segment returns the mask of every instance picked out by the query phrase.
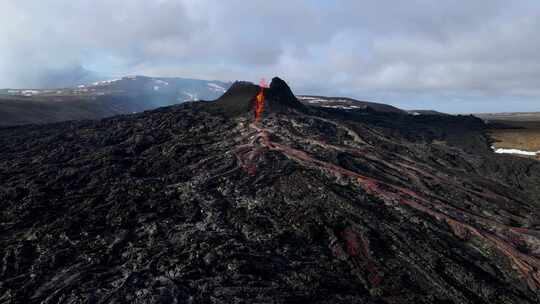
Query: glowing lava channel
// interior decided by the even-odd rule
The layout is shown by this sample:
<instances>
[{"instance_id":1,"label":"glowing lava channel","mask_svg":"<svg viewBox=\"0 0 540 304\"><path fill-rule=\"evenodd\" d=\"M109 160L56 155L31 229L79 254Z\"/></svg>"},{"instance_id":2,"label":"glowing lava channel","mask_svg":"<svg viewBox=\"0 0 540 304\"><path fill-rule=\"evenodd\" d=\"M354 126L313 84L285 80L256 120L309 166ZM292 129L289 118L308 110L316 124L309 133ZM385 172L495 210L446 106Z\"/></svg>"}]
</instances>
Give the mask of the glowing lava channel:
<instances>
[{"instance_id":1,"label":"glowing lava channel","mask_svg":"<svg viewBox=\"0 0 540 304\"><path fill-rule=\"evenodd\" d=\"M260 90L256 97L255 112L255 122L259 122L262 116L262 115L264 108L265 97L264 93L264 89L268 87L266 80L262 78L259 85L260 86Z\"/></svg>"}]
</instances>

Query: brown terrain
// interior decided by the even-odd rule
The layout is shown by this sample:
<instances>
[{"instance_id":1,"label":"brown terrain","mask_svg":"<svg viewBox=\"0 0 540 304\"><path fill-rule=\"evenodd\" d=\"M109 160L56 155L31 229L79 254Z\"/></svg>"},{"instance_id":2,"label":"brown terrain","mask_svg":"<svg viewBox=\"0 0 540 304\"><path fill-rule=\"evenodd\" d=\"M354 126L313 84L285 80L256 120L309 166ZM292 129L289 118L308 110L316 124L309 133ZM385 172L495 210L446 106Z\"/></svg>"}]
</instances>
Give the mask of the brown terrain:
<instances>
[{"instance_id":1,"label":"brown terrain","mask_svg":"<svg viewBox=\"0 0 540 304\"><path fill-rule=\"evenodd\" d=\"M527 151L540 151L540 112L534 113L512 113L490 114L485 114L475 115L477 116L485 121L491 126L489 134L495 140L494 147L499 148L517 149ZM536 159L540 159L540 155L536 154Z\"/></svg>"}]
</instances>

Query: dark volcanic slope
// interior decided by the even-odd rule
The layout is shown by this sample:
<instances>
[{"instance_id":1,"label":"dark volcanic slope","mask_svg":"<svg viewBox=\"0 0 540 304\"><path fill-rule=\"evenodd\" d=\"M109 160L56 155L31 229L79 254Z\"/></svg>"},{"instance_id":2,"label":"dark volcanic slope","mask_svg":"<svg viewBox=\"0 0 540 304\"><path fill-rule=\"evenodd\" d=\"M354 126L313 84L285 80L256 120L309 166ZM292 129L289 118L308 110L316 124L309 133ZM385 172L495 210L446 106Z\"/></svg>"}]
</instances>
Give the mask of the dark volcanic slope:
<instances>
[{"instance_id":1,"label":"dark volcanic slope","mask_svg":"<svg viewBox=\"0 0 540 304\"><path fill-rule=\"evenodd\" d=\"M234 84L229 93L215 103L190 103L129 116L122 116L94 122L67 123L0 129L0 302L9 303L538 303L540 282L539 162L491 154L481 121L472 117L413 115L304 107L298 103L284 83L276 79L266 93L269 98L262 122L253 125L252 103L259 87L243 83Z\"/></svg>"}]
</instances>

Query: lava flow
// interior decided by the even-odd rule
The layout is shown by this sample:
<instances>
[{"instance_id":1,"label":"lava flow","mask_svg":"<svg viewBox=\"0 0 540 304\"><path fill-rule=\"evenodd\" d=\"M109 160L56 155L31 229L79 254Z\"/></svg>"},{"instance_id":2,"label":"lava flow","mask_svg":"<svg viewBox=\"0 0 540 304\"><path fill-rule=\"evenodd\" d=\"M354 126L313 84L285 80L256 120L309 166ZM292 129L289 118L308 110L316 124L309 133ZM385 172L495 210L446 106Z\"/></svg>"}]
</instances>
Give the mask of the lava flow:
<instances>
[{"instance_id":1,"label":"lava flow","mask_svg":"<svg viewBox=\"0 0 540 304\"><path fill-rule=\"evenodd\" d=\"M325 170L339 176L347 176L355 178L358 183L366 192L379 198L386 202L394 202L411 207L432 217L447 223L456 235L462 238L466 236L473 236L483 241L492 248L497 249L501 254L506 255L532 291L540 290L540 261L537 255L524 253L515 248L516 240L533 248L538 241L537 231L507 226L461 210L435 197L424 197L413 191L400 186L390 184L375 178L369 177L323 160L316 159L304 151L270 140L269 130L250 124L251 128L257 132L250 145L243 145L239 151L245 155L246 160L240 159L242 165L250 175L254 175L256 171L256 163L264 151L261 147L250 151L249 147L257 142L267 149L280 152L289 158L311 167ZM359 262L355 260L360 252L357 240L357 236L350 233L343 234L339 236L345 241L346 251L353 260L353 264ZM378 285L381 280L378 269L366 249L365 257L372 277L371 284ZM491 199L486 193L474 193L479 195L484 199ZM477 223L458 220L463 218L475 219ZM444 207L448 212L441 212L439 207ZM493 227L489 231L483 227Z\"/></svg>"},{"instance_id":2,"label":"lava flow","mask_svg":"<svg viewBox=\"0 0 540 304\"><path fill-rule=\"evenodd\" d=\"M268 87L268 85L265 79L263 78L262 78L259 85L260 86L260 90L256 97L255 114L255 122L259 122L262 116L262 113L264 109L264 104L265 100L264 89Z\"/></svg>"}]
</instances>

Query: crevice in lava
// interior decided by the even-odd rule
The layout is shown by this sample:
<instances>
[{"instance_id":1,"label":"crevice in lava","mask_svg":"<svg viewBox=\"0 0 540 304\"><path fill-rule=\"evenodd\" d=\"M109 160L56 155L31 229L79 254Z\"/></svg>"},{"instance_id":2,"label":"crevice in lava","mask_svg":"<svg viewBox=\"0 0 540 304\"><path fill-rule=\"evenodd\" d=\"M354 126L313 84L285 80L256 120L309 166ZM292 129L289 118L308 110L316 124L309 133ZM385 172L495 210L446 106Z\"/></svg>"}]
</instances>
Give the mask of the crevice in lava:
<instances>
[{"instance_id":1,"label":"crevice in lava","mask_svg":"<svg viewBox=\"0 0 540 304\"><path fill-rule=\"evenodd\" d=\"M309 167L325 170L336 176L344 176L354 179L358 185L368 193L391 205L398 204L405 205L415 210L419 211L447 224L458 238L465 240L475 237L489 244L509 259L524 279L531 290L535 291L540 288L540 260L538 256L529 255L515 248L520 248L540 244L540 232L534 230L507 226L445 203L439 198L430 197L426 198L414 191L401 186L393 185L371 177L366 176L331 163L316 159L305 152L271 140L269 131L254 124L250 124L250 128L255 131L249 144L237 147L236 154L240 165L251 175L255 175L257 162L263 153L268 150L277 151L282 153L289 158ZM357 257L358 249L358 236L351 234L341 235L347 244L347 252L350 256ZM463 191L484 199L500 199L504 197L494 193L483 193L456 185L452 185ZM473 219L487 228L473 226ZM437 178L435 175L425 174L431 178ZM377 283L379 280L376 275L373 280ZM370 259L369 255L366 259Z\"/></svg>"}]
</instances>

